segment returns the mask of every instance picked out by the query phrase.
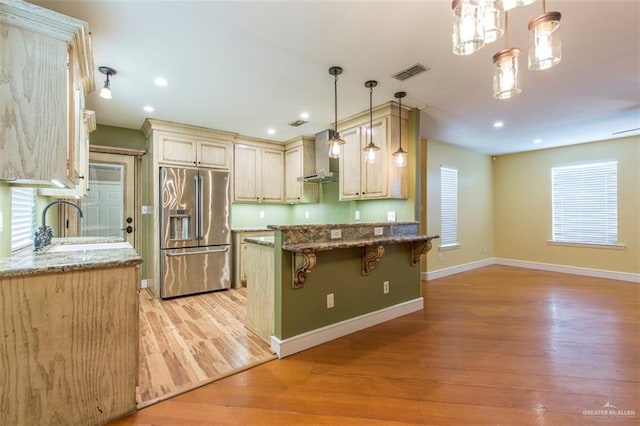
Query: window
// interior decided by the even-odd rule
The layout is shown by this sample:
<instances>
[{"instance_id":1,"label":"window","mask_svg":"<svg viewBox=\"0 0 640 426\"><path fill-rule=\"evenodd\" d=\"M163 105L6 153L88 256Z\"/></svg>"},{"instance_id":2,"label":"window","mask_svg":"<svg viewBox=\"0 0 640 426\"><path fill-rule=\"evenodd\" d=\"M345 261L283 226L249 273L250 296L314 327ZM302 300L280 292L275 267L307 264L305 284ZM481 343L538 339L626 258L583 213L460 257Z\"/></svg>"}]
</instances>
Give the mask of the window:
<instances>
[{"instance_id":1,"label":"window","mask_svg":"<svg viewBox=\"0 0 640 426\"><path fill-rule=\"evenodd\" d=\"M441 247L446 246L458 246L457 225L457 213L458 173L457 169L442 166L440 170L441 186L441 219L440 242Z\"/></svg>"},{"instance_id":2,"label":"window","mask_svg":"<svg viewBox=\"0 0 640 426\"><path fill-rule=\"evenodd\" d=\"M617 161L604 162L552 167L552 204L553 242L600 244L617 244Z\"/></svg>"},{"instance_id":3,"label":"window","mask_svg":"<svg viewBox=\"0 0 640 426\"><path fill-rule=\"evenodd\" d=\"M35 218L36 214L35 203L35 189L31 188L12 188L12 205L11 228L11 250L14 251L32 244L35 230L36 222Z\"/></svg>"}]
</instances>

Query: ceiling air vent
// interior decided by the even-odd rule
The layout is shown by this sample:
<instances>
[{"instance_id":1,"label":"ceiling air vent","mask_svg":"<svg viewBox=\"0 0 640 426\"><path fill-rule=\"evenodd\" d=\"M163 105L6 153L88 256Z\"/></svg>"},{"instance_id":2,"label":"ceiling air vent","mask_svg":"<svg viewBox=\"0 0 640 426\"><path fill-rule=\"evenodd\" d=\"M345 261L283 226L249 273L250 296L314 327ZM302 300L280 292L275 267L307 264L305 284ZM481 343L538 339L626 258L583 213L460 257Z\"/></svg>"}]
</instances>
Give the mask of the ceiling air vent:
<instances>
[{"instance_id":1,"label":"ceiling air vent","mask_svg":"<svg viewBox=\"0 0 640 426\"><path fill-rule=\"evenodd\" d=\"M393 75L392 77L398 80L403 81L418 74L430 69L418 63L408 68Z\"/></svg>"},{"instance_id":2,"label":"ceiling air vent","mask_svg":"<svg viewBox=\"0 0 640 426\"><path fill-rule=\"evenodd\" d=\"M307 123L308 122L300 119L297 120L289 123L288 124L288 125L294 127L298 127L302 125Z\"/></svg>"}]
</instances>

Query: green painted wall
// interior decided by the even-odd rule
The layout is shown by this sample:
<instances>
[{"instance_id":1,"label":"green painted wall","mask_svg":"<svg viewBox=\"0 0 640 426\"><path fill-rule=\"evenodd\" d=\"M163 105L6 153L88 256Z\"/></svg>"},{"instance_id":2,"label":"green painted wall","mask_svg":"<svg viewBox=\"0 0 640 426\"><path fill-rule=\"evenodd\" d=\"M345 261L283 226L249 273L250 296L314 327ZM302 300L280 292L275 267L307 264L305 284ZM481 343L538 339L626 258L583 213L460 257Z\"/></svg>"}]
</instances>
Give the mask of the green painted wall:
<instances>
[{"instance_id":1,"label":"green painted wall","mask_svg":"<svg viewBox=\"0 0 640 426\"><path fill-rule=\"evenodd\" d=\"M146 140L143 133L139 130L103 125L97 125L96 130L90 134L90 145L106 146L131 149L146 150Z\"/></svg>"},{"instance_id":2,"label":"green painted wall","mask_svg":"<svg viewBox=\"0 0 640 426\"><path fill-rule=\"evenodd\" d=\"M283 340L313 330L421 297L420 267L410 265L410 244L394 244L385 246L385 255L376 265L369 276L361 276L361 248L355 248L316 252L317 263L307 278L303 288L299 289L292 289L292 259L291 252L279 250L281 242L280 232L276 232L275 315L275 336ZM329 292L334 294L335 306L331 309L326 309L326 296ZM390 293L383 294L383 281L390 281Z\"/></svg>"}]
</instances>

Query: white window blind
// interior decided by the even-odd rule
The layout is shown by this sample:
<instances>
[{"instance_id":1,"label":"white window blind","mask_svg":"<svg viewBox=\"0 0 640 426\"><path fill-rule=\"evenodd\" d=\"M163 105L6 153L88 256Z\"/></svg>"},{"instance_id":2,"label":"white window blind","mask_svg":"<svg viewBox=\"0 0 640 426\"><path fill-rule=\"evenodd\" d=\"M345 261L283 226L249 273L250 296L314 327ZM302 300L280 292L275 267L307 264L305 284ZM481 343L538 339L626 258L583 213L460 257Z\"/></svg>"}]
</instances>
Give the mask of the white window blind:
<instances>
[{"instance_id":1,"label":"white window blind","mask_svg":"<svg viewBox=\"0 0 640 426\"><path fill-rule=\"evenodd\" d=\"M35 189L31 188L12 188L12 205L11 228L11 250L14 251L32 244L36 224L35 193Z\"/></svg>"},{"instance_id":2,"label":"white window blind","mask_svg":"<svg viewBox=\"0 0 640 426\"><path fill-rule=\"evenodd\" d=\"M617 244L617 161L604 162L556 167L552 167L552 191L553 241L561 242L603 244Z\"/></svg>"},{"instance_id":3,"label":"white window blind","mask_svg":"<svg viewBox=\"0 0 640 426\"><path fill-rule=\"evenodd\" d=\"M441 185L441 219L440 242L441 246L455 245L458 244L457 227L458 171L454 168L446 167L441 167L440 171Z\"/></svg>"}]
</instances>

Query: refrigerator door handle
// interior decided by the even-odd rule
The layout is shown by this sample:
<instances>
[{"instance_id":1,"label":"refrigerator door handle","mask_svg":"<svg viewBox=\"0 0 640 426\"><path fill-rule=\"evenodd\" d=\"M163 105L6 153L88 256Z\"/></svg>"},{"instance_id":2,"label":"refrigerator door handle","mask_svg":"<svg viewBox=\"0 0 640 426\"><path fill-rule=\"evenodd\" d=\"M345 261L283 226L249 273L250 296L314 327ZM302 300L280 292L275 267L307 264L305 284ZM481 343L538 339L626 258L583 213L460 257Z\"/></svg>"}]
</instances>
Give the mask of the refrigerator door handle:
<instances>
[{"instance_id":1,"label":"refrigerator door handle","mask_svg":"<svg viewBox=\"0 0 640 426\"><path fill-rule=\"evenodd\" d=\"M191 251L180 253L166 253L164 254L168 257L174 257L191 255L202 254L215 253L222 252L226 252L230 251L228 245L227 247L223 247L219 248L200 251Z\"/></svg>"},{"instance_id":2,"label":"refrigerator door handle","mask_svg":"<svg viewBox=\"0 0 640 426\"><path fill-rule=\"evenodd\" d=\"M199 190L198 195L199 200L198 201L198 205L199 209L198 214L199 232L198 239L204 239L204 228L203 224L204 216L204 206L203 181L202 176L198 173Z\"/></svg>"},{"instance_id":3,"label":"refrigerator door handle","mask_svg":"<svg viewBox=\"0 0 640 426\"><path fill-rule=\"evenodd\" d=\"M199 177L197 173L194 177L195 197L195 220L194 235L194 239L199 240L201 232L200 231L200 208L199 204L200 200L199 193L200 193L199 182Z\"/></svg>"}]
</instances>

